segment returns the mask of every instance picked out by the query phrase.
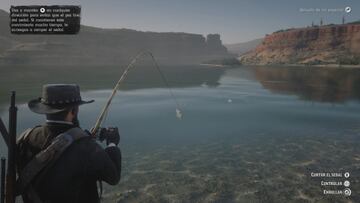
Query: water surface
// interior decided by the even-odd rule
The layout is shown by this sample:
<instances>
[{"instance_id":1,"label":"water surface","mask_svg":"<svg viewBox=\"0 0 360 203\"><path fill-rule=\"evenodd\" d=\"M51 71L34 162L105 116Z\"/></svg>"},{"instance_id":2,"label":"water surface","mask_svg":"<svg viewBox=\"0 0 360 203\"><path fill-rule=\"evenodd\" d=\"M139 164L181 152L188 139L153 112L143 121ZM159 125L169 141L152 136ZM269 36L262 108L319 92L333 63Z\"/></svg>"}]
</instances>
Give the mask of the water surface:
<instances>
[{"instance_id":1,"label":"water surface","mask_svg":"<svg viewBox=\"0 0 360 203\"><path fill-rule=\"evenodd\" d=\"M329 202L360 201L359 195L354 192L350 199L343 196L324 196L318 179L310 178L310 172L338 172L351 171L352 191L359 191L360 163L359 138L360 134L360 71L356 69L348 69L296 67L242 67L221 69L212 67L195 66L191 67L170 67L164 71L172 88L183 114L183 120L178 120L175 115L176 105L168 90L157 74L150 71L145 74L135 71L114 99L104 125L119 127L121 135L121 147L124 157L122 180L118 186L105 188L105 201L111 202L118 201L186 201L290 202L320 201ZM19 118L19 131L42 122L43 118L30 112L25 105L26 99L39 96L40 84L44 82L69 82L78 80L84 90L82 94L84 98L95 99L95 103L81 106L80 119L83 128L90 128L111 92L112 85L120 74L114 74L120 71L115 68L109 68L109 73L100 73L96 70L90 70L86 77L80 74L64 79L60 77L33 76L38 80L24 81L15 85L20 91ZM6 97L2 92L1 97L3 113L1 117L5 118ZM5 153L2 146L1 153Z\"/></svg>"}]
</instances>

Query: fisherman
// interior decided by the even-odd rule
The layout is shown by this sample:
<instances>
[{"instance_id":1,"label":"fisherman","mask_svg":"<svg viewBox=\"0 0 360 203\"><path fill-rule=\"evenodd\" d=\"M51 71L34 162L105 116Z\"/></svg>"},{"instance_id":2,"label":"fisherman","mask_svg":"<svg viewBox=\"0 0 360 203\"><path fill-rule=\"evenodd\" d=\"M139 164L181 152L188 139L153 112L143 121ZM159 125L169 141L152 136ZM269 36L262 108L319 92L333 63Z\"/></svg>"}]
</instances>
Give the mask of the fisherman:
<instances>
[{"instance_id":1,"label":"fisherman","mask_svg":"<svg viewBox=\"0 0 360 203\"><path fill-rule=\"evenodd\" d=\"M46 115L46 124L26 130L20 137L17 142L17 165L19 177L17 183L17 189L22 196L25 203L39 203L43 202L50 203L100 202L97 185L97 181L104 181L111 185L115 185L120 181L121 167L121 153L118 146L120 139L118 132L106 136L107 147L103 149L88 132L83 130L79 127L78 114L80 105L91 103L93 101L82 101L80 94L80 89L78 85L70 84L49 84L43 86L42 97L28 102L28 106L32 112Z\"/></svg>"}]
</instances>

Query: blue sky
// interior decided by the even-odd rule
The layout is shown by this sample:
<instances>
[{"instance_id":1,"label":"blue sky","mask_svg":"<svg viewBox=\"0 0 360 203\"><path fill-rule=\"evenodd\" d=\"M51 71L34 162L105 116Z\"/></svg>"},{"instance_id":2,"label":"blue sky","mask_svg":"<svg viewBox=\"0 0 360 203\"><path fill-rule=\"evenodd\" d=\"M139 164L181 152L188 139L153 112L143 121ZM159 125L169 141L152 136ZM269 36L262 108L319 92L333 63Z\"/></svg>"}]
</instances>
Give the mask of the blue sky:
<instances>
[{"instance_id":1,"label":"blue sky","mask_svg":"<svg viewBox=\"0 0 360 203\"><path fill-rule=\"evenodd\" d=\"M82 24L99 27L108 28L126 28L144 31L171 32L184 32L204 34L213 33L220 33L224 43L233 43L246 41L261 37L268 33L281 29L293 27L303 27L311 24L312 21L319 23L321 17L325 23L340 23L343 15L349 21L360 20L360 0L10 0L0 0L0 9L9 10L10 5L30 5L35 4L46 5L63 4L82 5ZM300 12L300 8L343 9L348 6L352 7L352 12L348 13L343 11L331 12Z\"/></svg>"}]
</instances>

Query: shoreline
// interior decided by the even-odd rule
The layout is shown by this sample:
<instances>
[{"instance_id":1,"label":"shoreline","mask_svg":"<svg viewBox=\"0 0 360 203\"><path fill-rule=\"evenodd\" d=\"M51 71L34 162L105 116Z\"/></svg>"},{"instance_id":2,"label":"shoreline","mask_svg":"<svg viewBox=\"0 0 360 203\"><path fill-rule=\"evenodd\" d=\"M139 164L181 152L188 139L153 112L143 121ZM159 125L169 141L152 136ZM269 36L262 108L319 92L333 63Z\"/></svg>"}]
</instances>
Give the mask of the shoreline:
<instances>
[{"instance_id":1,"label":"shoreline","mask_svg":"<svg viewBox=\"0 0 360 203\"><path fill-rule=\"evenodd\" d=\"M260 66L262 67L267 66L290 67L305 67L314 68L312 67L319 68L336 68L353 69L360 69L360 64L358 65L348 65L330 64L321 64L315 65L297 64L243 64L239 66ZM238 66L239 65L228 65L216 64L202 63L198 65L205 66L207 66L219 68L226 68L236 66Z\"/></svg>"},{"instance_id":2,"label":"shoreline","mask_svg":"<svg viewBox=\"0 0 360 203\"><path fill-rule=\"evenodd\" d=\"M322 68L342 68L357 69L359 68L360 70L360 64L358 65L348 65L330 64L321 64L315 65L297 64L244 64L242 65L249 66L263 66L261 67L268 66L290 67L306 67L313 68L311 67Z\"/></svg>"},{"instance_id":3,"label":"shoreline","mask_svg":"<svg viewBox=\"0 0 360 203\"><path fill-rule=\"evenodd\" d=\"M358 65L348 65L332 64L322 64L314 65L298 64L288 64L285 66L294 66L311 67L319 67L328 68L326 67L331 68L360 68L360 64Z\"/></svg>"},{"instance_id":4,"label":"shoreline","mask_svg":"<svg viewBox=\"0 0 360 203\"><path fill-rule=\"evenodd\" d=\"M198 65L204 66L208 66L220 68L224 68L236 66L234 65L229 65L215 64L202 63Z\"/></svg>"}]
</instances>

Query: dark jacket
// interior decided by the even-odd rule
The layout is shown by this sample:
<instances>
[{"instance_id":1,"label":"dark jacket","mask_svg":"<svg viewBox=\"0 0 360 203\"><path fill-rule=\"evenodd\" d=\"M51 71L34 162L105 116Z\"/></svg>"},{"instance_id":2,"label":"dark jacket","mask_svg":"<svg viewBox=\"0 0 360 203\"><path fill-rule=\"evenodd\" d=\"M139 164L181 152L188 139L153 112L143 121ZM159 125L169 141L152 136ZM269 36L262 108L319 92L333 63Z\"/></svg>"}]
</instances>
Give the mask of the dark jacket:
<instances>
[{"instance_id":1,"label":"dark jacket","mask_svg":"<svg viewBox=\"0 0 360 203\"><path fill-rule=\"evenodd\" d=\"M56 203L64 203L87 202L85 203L99 202L99 197L96 184L98 180L104 181L112 185L116 184L120 181L121 165L121 153L119 147L108 147L104 150L94 139L89 136L78 140L71 144L65 151L58 160L39 174L32 183L33 187L35 191L43 202ZM30 133L25 140L17 144L18 162L17 164L19 173L34 156L49 145L54 137L74 127L73 125L53 123L48 123L43 126L37 127ZM25 195L23 195L24 202L27 203L33 202Z\"/></svg>"}]
</instances>

